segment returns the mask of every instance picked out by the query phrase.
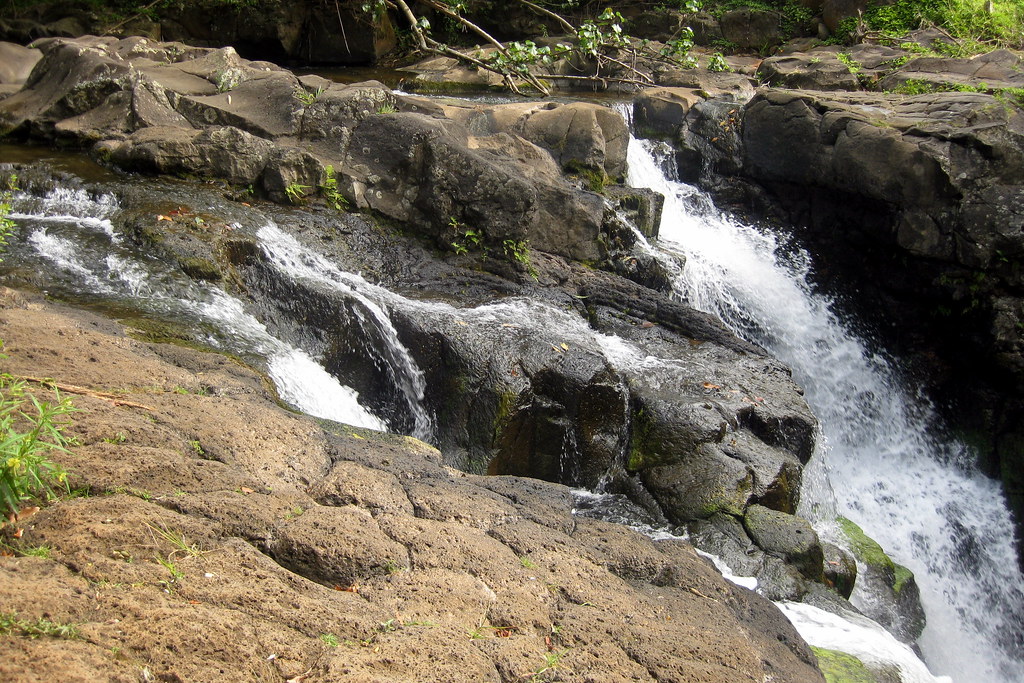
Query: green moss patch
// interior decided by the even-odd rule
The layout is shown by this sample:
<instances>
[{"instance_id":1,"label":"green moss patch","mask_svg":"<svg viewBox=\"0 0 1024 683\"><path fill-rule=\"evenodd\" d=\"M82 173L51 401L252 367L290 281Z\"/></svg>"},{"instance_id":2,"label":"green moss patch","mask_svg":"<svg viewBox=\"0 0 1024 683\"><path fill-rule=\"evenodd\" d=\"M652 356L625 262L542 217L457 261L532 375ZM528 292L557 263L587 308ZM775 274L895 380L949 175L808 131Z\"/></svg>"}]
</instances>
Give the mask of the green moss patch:
<instances>
[{"instance_id":1,"label":"green moss patch","mask_svg":"<svg viewBox=\"0 0 1024 683\"><path fill-rule=\"evenodd\" d=\"M864 532L856 523L844 517L839 517L838 522L842 531L850 543L850 549L858 560L869 565L895 574L895 565L879 544L868 536Z\"/></svg>"},{"instance_id":2,"label":"green moss patch","mask_svg":"<svg viewBox=\"0 0 1024 683\"><path fill-rule=\"evenodd\" d=\"M818 658L819 667L828 683L877 683L877 680L860 660L848 654L833 650L811 646L812 650Z\"/></svg>"}]
</instances>

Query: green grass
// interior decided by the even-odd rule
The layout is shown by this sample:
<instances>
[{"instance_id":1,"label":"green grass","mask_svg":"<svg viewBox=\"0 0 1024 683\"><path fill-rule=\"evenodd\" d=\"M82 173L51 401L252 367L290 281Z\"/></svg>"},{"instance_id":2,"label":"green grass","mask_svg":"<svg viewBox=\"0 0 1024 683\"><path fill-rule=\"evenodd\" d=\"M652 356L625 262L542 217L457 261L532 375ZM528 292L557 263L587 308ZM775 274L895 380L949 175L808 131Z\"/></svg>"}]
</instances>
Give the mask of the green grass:
<instances>
[{"instance_id":1,"label":"green grass","mask_svg":"<svg viewBox=\"0 0 1024 683\"><path fill-rule=\"evenodd\" d=\"M49 637L67 639L75 639L79 637L77 625L54 622L44 618L29 620L20 618L16 612L5 612L0 614L0 636L20 636L32 638Z\"/></svg>"},{"instance_id":2,"label":"green grass","mask_svg":"<svg viewBox=\"0 0 1024 683\"><path fill-rule=\"evenodd\" d=\"M197 557L202 555L203 551L199 548L197 544L189 544L181 531L158 527L151 525L146 525L162 539L173 547L174 549L169 557L172 558L176 555L181 554L190 557Z\"/></svg>"}]
</instances>

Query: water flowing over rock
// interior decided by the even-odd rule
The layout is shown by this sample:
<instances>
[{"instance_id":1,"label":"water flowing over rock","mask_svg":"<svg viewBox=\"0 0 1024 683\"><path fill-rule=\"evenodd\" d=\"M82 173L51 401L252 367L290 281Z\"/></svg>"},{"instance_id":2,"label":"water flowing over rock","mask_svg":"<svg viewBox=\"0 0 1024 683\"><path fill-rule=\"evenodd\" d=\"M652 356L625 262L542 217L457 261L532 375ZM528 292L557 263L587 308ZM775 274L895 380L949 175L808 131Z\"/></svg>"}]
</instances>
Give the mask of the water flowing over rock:
<instances>
[{"instance_id":1,"label":"water flowing over rock","mask_svg":"<svg viewBox=\"0 0 1024 683\"><path fill-rule=\"evenodd\" d=\"M1002 475L1015 509L1022 509L1020 474L1024 456L1017 426L1023 408L1016 397L1024 379L1019 332L1024 293L1019 267L1024 251L1024 111L1001 96L977 92L945 92L917 95L765 89L745 104L701 102L686 110L676 133L681 177L700 183L743 214L793 225L828 266L827 273L841 273L878 297L889 320L900 321L897 343L941 359L939 366L929 371L940 394L972 408L958 411L963 428L978 434L987 468ZM971 75L1021 64L1017 56L995 53L947 66ZM941 67L925 60L908 64L898 74L904 79Z\"/></svg>"},{"instance_id":2,"label":"water flowing over rock","mask_svg":"<svg viewBox=\"0 0 1024 683\"><path fill-rule=\"evenodd\" d=\"M250 311L261 340L284 339L323 363L382 425L431 440L442 455L430 454L430 472L388 470L394 479L363 470L387 468L406 456L354 455L317 463L301 491L334 512L314 508L283 530L257 522L259 549L284 568L324 585L372 582L401 556L456 557L435 567L462 570L476 553L507 556L500 543L531 556L537 540L518 527L520 514L499 497L507 476L528 476L626 494L659 524L688 525L698 541L750 558L767 595L784 600L823 593L825 548L806 521L797 516L803 468L814 452L817 423L785 366L664 291L679 263L652 253L622 217L629 206L656 225L657 202L649 192L595 192L624 173L628 134L620 115L594 104L465 105L401 96L374 82L345 86L239 58L231 49L209 50L135 39L51 39L37 44L44 55L21 91L0 102L0 119L15 136L91 145L95 156L131 170L219 177L285 204L319 192L340 205L336 190L363 215L340 214L335 208L242 210L215 193L183 201L149 187L117 190L133 199L104 234L111 245L126 237L139 249ZM720 168L774 168L770 154L757 155L737 112L777 103L762 93L745 105L747 83L723 81L733 92L729 101L695 100L666 90L650 98L647 119L669 134L697 137L691 127L670 125L675 112L720 126ZM608 562L628 573L671 581L657 557L647 570L618 549ZM487 532L476 546L442 525L453 521ZM117 264L98 259L98 289L118 279ZM881 184L879 203L917 195ZM534 613L510 612L509 621L544 625ZM856 115L846 114L843 133L863 130ZM839 176L819 164L813 170L831 181ZM345 529L359 529L359 543L346 541ZM464 485L479 480L494 496ZM416 522L394 522L411 510ZM230 516L203 512L228 525Z\"/></svg>"},{"instance_id":3,"label":"water flowing over rock","mask_svg":"<svg viewBox=\"0 0 1024 683\"><path fill-rule=\"evenodd\" d=\"M655 542L624 527L572 516L572 497L565 487L529 479L469 476L442 466L439 452L415 440L315 421L277 407L257 374L220 355L134 340L110 320L4 290L2 334L12 354L3 369L17 374L42 373L65 385L90 385L116 375L119 389L146 403L120 404L81 394L72 434L80 440L74 455L58 454L86 496L55 503L25 524L24 540L49 547L47 557L0 556L0 595L9 614L74 624L83 637L66 639L5 636L4 680L38 681L39 661L49 661L46 676L214 681L316 675L326 680L400 678L457 682L520 680L554 662L562 681L623 677L651 681L696 676L705 681L734 682L737 670L782 681L822 681L812 653L773 604L729 583L685 543ZM608 620L608 609L625 618Z\"/></svg>"}]
</instances>

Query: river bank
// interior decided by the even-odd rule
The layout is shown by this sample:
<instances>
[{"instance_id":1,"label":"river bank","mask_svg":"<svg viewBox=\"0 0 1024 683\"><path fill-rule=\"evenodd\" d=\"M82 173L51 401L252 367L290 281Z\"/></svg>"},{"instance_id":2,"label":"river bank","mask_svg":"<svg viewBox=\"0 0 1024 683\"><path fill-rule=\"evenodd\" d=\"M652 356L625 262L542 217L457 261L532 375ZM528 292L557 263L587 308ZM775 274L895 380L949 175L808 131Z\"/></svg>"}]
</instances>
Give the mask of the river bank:
<instances>
[{"instance_id":1,"label":"river bank","mask_svg":"<svg viewBox=\"0 0 1024 683\"><path fill-rule=\"evenodd\" d=\"M108 319L6 289L0 334L7 344L4 371L112 393L123 400L76 394L75 454L61 456L79 496L56 503L26 521L15 555L0 557L3 610L31 622L40 619L75 627L75 638L3 638L0 669L10 681L63 680L395 680L479 681L546 680L721 680L821 680L808 649L772 604L730 584L684 543L657 543L621 527L574 516L568 488L535 480L467 475L441 466L439 452L411 439L316 422L278 407L261 377L225 356L137 341Z\"/></svg>"}]
</instances>

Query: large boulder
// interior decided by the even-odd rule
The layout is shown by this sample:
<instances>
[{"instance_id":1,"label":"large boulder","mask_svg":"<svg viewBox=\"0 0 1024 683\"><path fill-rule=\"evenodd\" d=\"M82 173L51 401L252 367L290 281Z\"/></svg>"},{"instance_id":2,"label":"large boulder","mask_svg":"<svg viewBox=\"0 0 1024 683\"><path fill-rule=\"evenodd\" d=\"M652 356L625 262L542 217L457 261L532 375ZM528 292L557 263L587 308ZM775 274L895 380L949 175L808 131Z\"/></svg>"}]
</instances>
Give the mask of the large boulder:
<instances>
[{"instance_id":1,"label":"large boulder","mask_svg":"<svg viewBox=\"0 0 1024 683\"><path fill-rule=\"evenodd\" d=\"M314 76L300 78L269 63L244 61L232 48L206 49L142 39L86 38L75 40L51 38L37 43L44 56L23 89L2 103L0 126L13 135L95 145L96 153L123 166L158 172L207 174L259 189L276 201L295 200L297 193L314 193L329 181L349 202L410 224L448 250L469 231L481 236L483 248L515 254L531 243L535 248L595 263L606 257L615 238L614 211L596 191L624 175L628 131L620 114L592 103L468 106L437 105L414 97L400 105L393 91L374 81L345 87Z\"/></svg>"},{"instance_id":2,"label":"large boulder","mask_svg":"<svg viewBox=\"0 0 1024 683\"><path fill-rule=\"evenodd\" d=\"M742 48L753 48L759 50L774 46L782 42L782 17L778 12L746 8L725 11L719 19L720 29L724 39Z\"/></svg>"},{"instance_id":3,"label":"large boulder","mask_svg":"<svg viewBox=\"0 0 1024 683\"><path fill-rule=\"evenodd\" d=\"M7 42L0 42L0 97L13 93L20 89L27 80L33 68L42 57L42 53L38 50Z\"/></svg>"},{"instance_id":4,"label":"large boulder","mask_svg":"<svg viewBox=\"0 0 1024 683\"><path fill-rule=\"evenodd\" d=\"M846 63L842 62L832 54L793 54L770 57L762 61L756 73L765 83L778 87L817 90L859 90L859 82Z\"/></svg>"}]
</instances>

